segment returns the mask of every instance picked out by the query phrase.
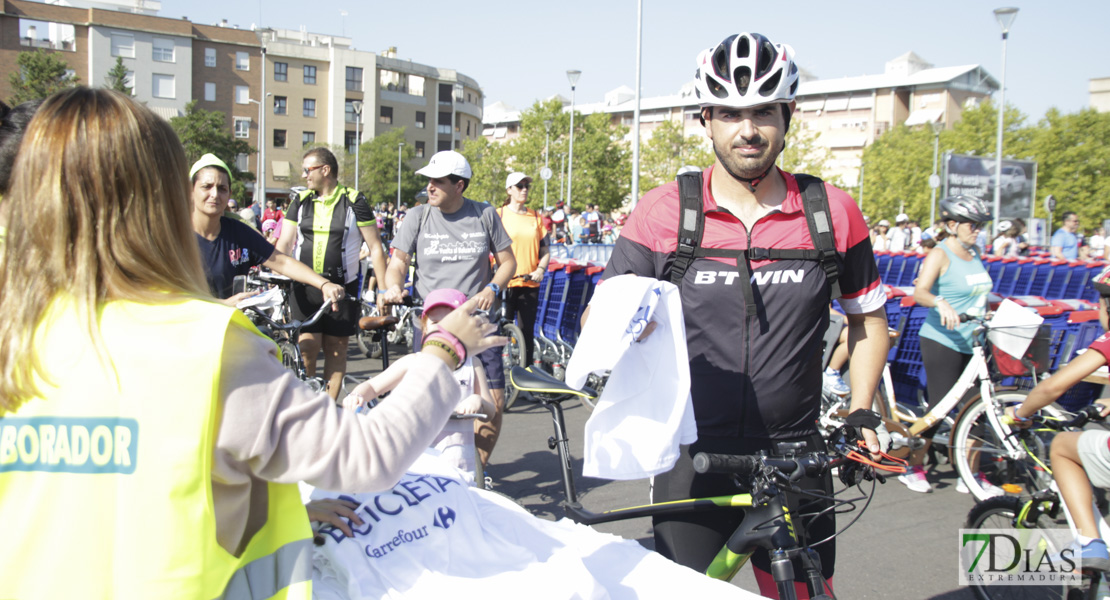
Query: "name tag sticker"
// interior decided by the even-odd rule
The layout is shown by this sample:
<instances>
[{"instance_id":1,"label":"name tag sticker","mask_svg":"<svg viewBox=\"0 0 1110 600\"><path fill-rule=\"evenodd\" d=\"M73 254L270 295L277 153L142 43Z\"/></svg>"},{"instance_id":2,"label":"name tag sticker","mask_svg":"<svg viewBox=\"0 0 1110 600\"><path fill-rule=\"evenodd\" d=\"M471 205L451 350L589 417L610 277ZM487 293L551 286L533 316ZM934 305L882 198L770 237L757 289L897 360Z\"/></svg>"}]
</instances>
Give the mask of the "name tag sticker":
<instances>
[{"instance_id":1,"label":"name tag sticker","mask_svg":"<svg viewBox=\"0 0 1110 600\"><path fill-rule=\"evenodd\" d=\"M134 472L137 460L138 424L136 419L96 417L33 417L29 418L5 417L0 420L0 472L15 471L32 471L101 474L130 474Z\"/></svg>"}]
</instances>

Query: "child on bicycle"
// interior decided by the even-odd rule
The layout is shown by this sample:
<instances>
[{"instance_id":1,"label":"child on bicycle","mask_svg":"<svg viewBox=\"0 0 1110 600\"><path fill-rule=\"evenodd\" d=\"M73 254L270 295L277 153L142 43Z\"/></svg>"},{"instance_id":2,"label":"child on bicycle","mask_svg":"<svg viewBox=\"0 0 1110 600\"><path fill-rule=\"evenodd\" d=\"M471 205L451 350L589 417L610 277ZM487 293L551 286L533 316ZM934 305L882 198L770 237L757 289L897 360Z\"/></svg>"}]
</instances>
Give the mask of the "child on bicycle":
<instances>
[{"instance_id":1,"label":"child on bicycle","mask_svg":"<svg viewBox=\"0 0 1110 600\"><path fill-rule=\"evenodd\" d=\"M486 415L485 421L494 414L495 408L491 398L482 362L467 356L454 374L459 386L459 402L454 411L456 415L477 414ZM441 452L445 458L461 470L471 475L475 474L476 467L473 424L470 419L453 419L449 420L442 431L433 441L432 446ZM425 300L421 322L421 330L426 337L438 329L438 322L467 301L465 294L455 289L439 289L430 293ZM383 372L360 385L370 389L358 389L342 401L344 407L355 410L365 406L369 400L393 389L400 381L407 367L403 363L407 357L403 357Z\"/></svg>"},{"instance_id":2,"label":"child on bicycle","mask_svg":"<svg viewBox=\"0 0 1110 600\"><path fill-rule=\"evenodd\" d=\"M1053 439L1050 452L1052 472L1062 498L1072 514L1079 533L1077 541L1080 548L1078 558L1082 560L1085 568L1110 571L1110 553L1104 540L1100 538L1092 503L1091 484L1103 488L1110 488L1110 431L1099 429L1080 432L1061 432ZM1040 409L1052 403L1069 389L1110 361L1110 333L1106 333L1090 344L1087 351L1077 357L1051 377L1037 385L1020 406L1007 408L1006 414L1012 417L1018 427L1025 428L1030 425L1030 417ZM1100 294L1099 307L1099 319L1104 331L1109 330L1108 315L1110 308L1110 266L1095 277L1092 283ZM1096 401L1101 405L1100 414L1105 417L1110 413L1110 398Z\"/></svg>"}]
</instances>

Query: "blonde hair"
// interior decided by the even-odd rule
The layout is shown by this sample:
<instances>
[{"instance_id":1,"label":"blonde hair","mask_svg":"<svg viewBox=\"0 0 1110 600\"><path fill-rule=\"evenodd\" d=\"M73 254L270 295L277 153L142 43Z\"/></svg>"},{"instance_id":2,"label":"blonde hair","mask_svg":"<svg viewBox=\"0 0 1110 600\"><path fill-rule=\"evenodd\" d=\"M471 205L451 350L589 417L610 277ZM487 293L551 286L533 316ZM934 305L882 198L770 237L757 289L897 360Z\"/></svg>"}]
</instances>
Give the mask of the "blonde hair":
<instances>
[{"instance_id":1,"label":"blonde hair","mask_svg":"<svg viewBox=\"0 0 1110 600\"><path fill-rule=\"evenodd\" d=\"M36 396L35 375L46 378L35 350L35 330L55 298L72 299L86 324L88 334L105 354L97 322L98 307L110 300L127 300L155 304L176 300L175 296L209 297L198 249L192 229L188 166L181 143L168 123L122 94L107 90L77 87L54 94L43 103L28 129L16 161L11 189L0 207L13 225L0 249L0 357L0 416L17 408L24 400Z\"/></svg>"}]
</instances>

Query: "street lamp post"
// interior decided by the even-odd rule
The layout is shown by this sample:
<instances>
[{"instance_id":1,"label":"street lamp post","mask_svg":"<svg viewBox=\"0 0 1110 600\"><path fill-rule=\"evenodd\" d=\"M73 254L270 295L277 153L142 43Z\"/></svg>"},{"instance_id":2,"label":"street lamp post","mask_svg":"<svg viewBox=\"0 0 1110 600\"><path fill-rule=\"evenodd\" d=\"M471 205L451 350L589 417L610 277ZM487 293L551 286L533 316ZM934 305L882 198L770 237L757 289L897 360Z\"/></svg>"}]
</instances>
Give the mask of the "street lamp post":
<instances>
[{"instance_id":1,"label":"street lamp post","mask_svg":"<svg viewBox=\"0 0 1110 600\"><path fill-rule=\"evenodd\" d=\"M569 213L571 207L572 197L571 185L572 181L573 157L574 125L574 117L575 95L576 84L581 74L581 70L567 70L567 77L572 89L571 116L570 123L570 136L567 167L567 179L566 208Z\"/></svg>"},{"instance_id":2,"label":"street lamp post","mask_svg":"<svg viewBox=\"0 0 1110 600\"><path fill-rule=\"evenodd\" d=\"M639 197L640 153L640 131L642 48L642 22L643 0L639 0L637 12L636 74L635 102L633 124L633 143L631 197L631 205L635 207Z\"/></svg>"},{"instance_id":3,"label":"street lamp post","mask_svg":"<svg viewBox=\"0 0 1110 600\"><path fill-rule=\"evenodd\" d=\"M931 194L931 201L929 227L935 222L935 214L937 190L940 184L938 172L939 148L939 135L944 126L941 122L933 121L930 125L934 133L934 161L932 174L929 179L929 184L932 189Z\"/></svg>"},{"instance_id":4,"label":"street lamp post","mask_svg":"<svg viewBox=\"0 0 1110 600\"><path fill-rule=\"evenodd\" d=\"M259 147L258 176L255 186L254 199L255 204L261 202L261 206L264 210L265 204L265 168L266 156L265 123L265 99L273 94L264 92L265 85L263 77L263 100L258 100L247 98L248 102L259 105L259 122L258 143Z\"/></svg>"},{"instance_id":5,"label":"street lamp post","mask_svg":"<svg viewBox=\"0 0 1110 600\"><path fill-rule=\"evenodd\" d=\"M1018 8L1012 7L994 9L994 14L1002 30L1002 72L1000 86L1000 95L997 109L998 115L996 149L996 157L993 212L995 233L997 233L1000 213L1002 180L1001 176L1002 164L1004 116L1005 104L1006 44L1009 30L1018 12Z\"/></svg>"},{"instance_id":6,"label":"street lamp post","mask_svg":"<svg viewBox=\"0 0 1110 600\"><path fill-rule=\"evenodd\" d=\"M356 147L355 152L356 156L355 177L355 188L359 189L360 161L361 131L360 132L361 115L363 107L363 102L356 100L351 103L356 116Z\"/></svg>"},{"instance_id":7,"label":"street lamp post","mask_svg":"<svg viewBox=\"0 0 1110 600\"><path fill-rule=\"evenodd\" d=\"M402 148L404 146L404 142L398 142L398 156L397 179L397 192L396 201L397 205L396 207L398 211L400 210L401 196L401 182Z\"/></svg>"},{"instance_id":8,"label":"street lamp post","mask_svg":"<svg viewBox=\"0 0 1110 600\"><path fill-rule=\"evenodd\" d=\"M549 165L549 145L550 129L553 121L549 119L544 121L545 129L545 149L544 153L545 163L545 173L550 174L548 169ZM544 176L544 210L548 210L548 182L549 176Z\"/></svg>"}]
</instances>

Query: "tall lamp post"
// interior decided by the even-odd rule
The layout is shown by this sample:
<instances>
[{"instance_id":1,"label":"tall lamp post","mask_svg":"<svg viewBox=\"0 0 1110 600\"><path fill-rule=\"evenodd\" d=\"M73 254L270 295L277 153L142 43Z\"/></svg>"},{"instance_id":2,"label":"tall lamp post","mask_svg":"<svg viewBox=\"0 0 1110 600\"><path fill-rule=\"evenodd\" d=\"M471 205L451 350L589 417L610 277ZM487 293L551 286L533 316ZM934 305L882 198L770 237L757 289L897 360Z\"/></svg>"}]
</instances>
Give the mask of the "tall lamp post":
<instances>
[{"instance_id":1,"label":"tall lamp post","mask_svg":"<svg viewBox=\"0 0 1110 600\"><path fill-rule=\"evenodd\" d=\"M265 189L266 185L265 174L266 152L265 127L265 99L273 94L264 92L264 80L263 83L263 100L258 100L247 98L248 102L259 105L259 122L258 143L259 149L258 172L258 178L255 185L254 200L255 204L261 202L261 206L264 210L265 204Z\"/></svg>"},{"instance_id":2,"label":"tall lamp post","mask_svg":"<svg viewBox=\"0 0 1110 600\"><path fill-rule=\"evenodd\" d=\"M401 182L402 148L405 144L404 142L398 142L398 155L397 178L397 192L396 201L397 205L396 208L399 212L401 201Z\"/></svg>"},{"instance_id":3,"label":"tall lamp post","mask_svg":"<svg viewBox=\"0 0 1110 600\"><path fill-rule=\"evenodd\" d=\"M544 153L545 163L545 169L544 173L548 176L543 177L544 181L544 210L548 210L548 180L550 179L549 160L549 145L550 129L552 125L552 120L549 119L544 121L545 129L545 149Z\"/></svg>"},{"instance_id":4,"label":"tall lamp post","mask_svg":"<svg viewBox=\"0 0 1110 600\"><path fill-rule=\"evenodd\" d=\"M581 70L567 70L567 77L572 89L571 116L570 123L570 137L568 154L567 171L566 209L569 212L571 208L572 194L571 190L572 174L574 130L574 117L575 95L576 84L581 74Z\"/></svg>"},{"instance_id":5,"label":"tall lamp post","mask_svg":"<svg viewBox=\"0 0 1110 600\"><path fill-rule=\"evenodd\" d=\"M942 122L933 121L929 124L934 133L934 161L932 174L929 179L929 186L932 188L931 199L929 227L935 222L935 216L937 189L940 187L940 181L938 173L939 145L939 135L944 126Z\"/></svg>"},{"instance_id":6,"label":"tall lamp post","mask_svg":"<svg viewBox=\"0 0 1110 600\"><path fill-rule=\"evenodd\" d=\"M997 234L1000 213L1002 180L1001 176L1003 143L1005 82L1006 66L1006 44L1009 30L1015 19L1019 9L1014 7L997 8L993 11L1002 31L1002 70L998 111L997 137L996 144L996 165L995 170L993 215L994 219L994 230Z\"/></svg>"},{"instance_id":7,"label":"tall lamp post","mask_svg":"<svg viewBox=\"0 0 1110 600\"><path fill-rule=\"evenodd\" d=\"M363 102L356 100L351 103L356 116L356 145L355 152L356 156L355 177L355 183L354 188L359 189L360 161L361 131L360 132L361 115L363 108Z\"/></svg>"}]
</instances>

